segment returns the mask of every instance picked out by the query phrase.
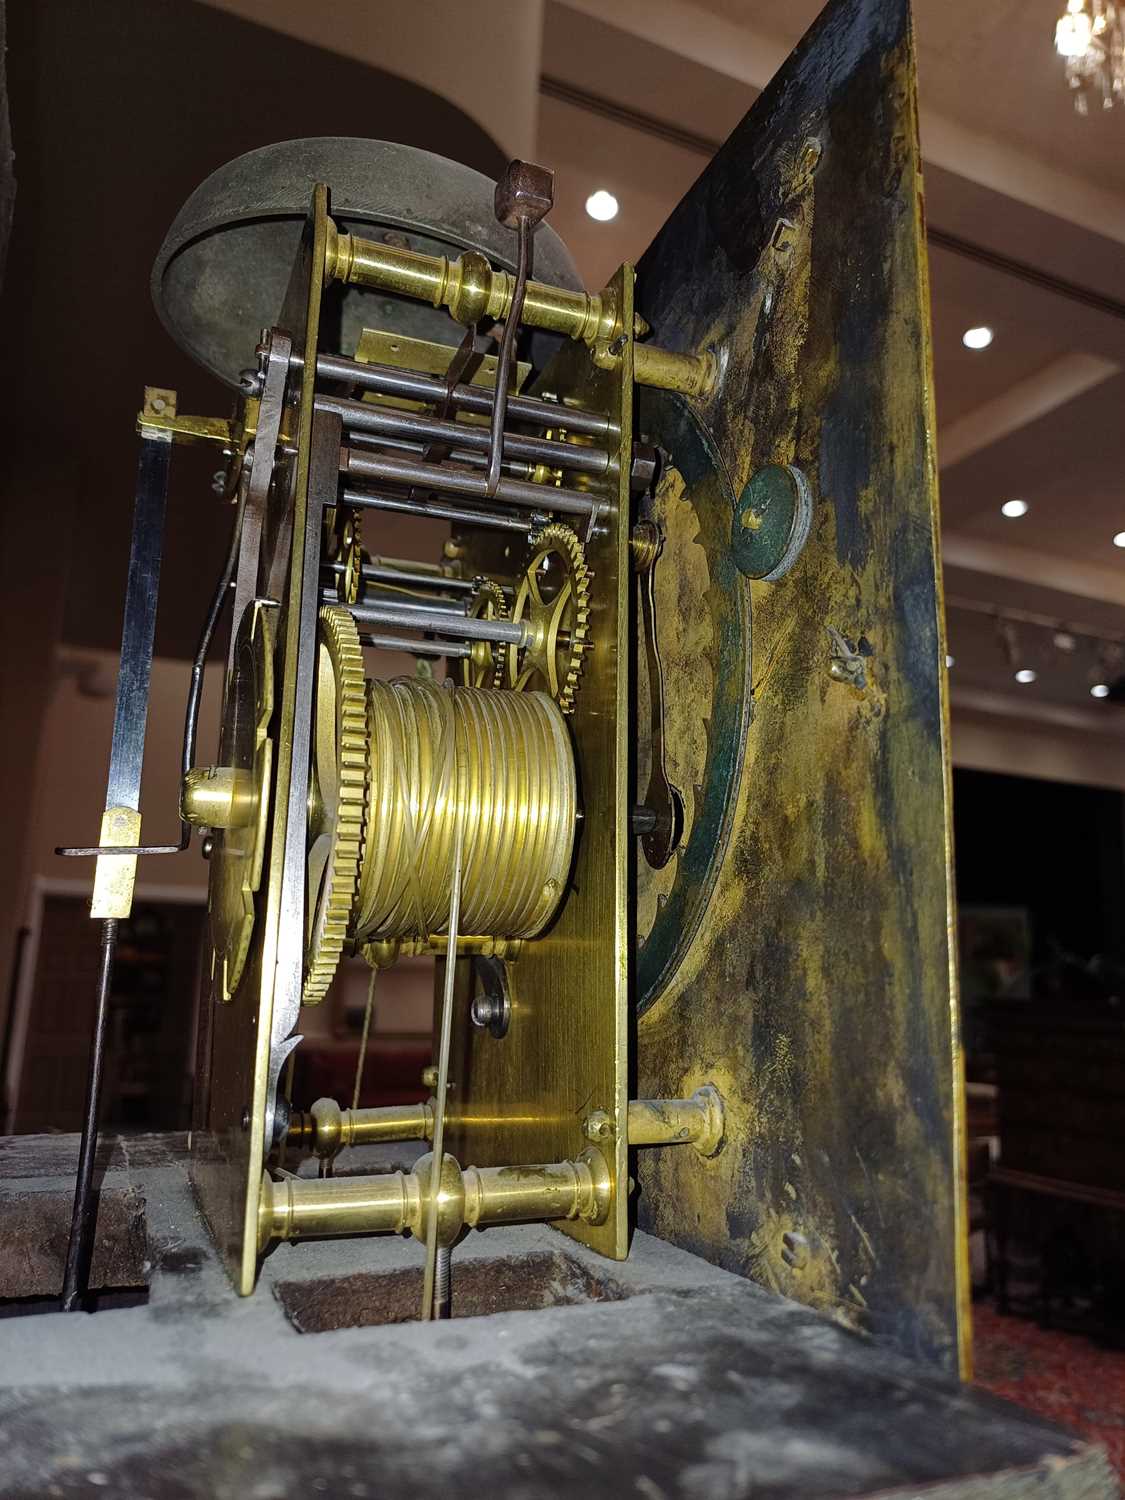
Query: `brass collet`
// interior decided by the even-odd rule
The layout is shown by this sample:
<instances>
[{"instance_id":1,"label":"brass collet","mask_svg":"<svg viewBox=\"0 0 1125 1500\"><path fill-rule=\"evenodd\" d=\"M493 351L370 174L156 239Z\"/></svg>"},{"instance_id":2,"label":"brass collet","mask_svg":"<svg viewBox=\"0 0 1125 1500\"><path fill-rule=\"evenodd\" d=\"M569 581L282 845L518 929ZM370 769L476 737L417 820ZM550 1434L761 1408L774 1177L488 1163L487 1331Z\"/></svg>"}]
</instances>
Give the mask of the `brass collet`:
<instances>
[{"instance_id":1,"label":"brass collet","mask_svg":"<svg viewBox=\"0 0 1125 1500\"><path fill-rule=\"evenodd\" d=\"M596 1225L605 1221L610 1207L611 1179L603 1153L592 1147L575 1160L538 1165L462 1169L452 1156L445 1155L438 1188L437 1219L438 1245L451 1246L463 1228L505 1223L578 1219ZM433 1154L427 1153L410 1173L397 1172L361 1178L300 1179L288 1177L276 1181L264 1173L259 1200L258 1247L261 1254L273 1240L291 1240L356 1233L409 1233L425 1241L433 1176Z\"/></svg>"},{"instance_id":2,"label":"brass collet","mask_svg":"<svg viewBox=\"0 0 1125 1500\"><path fill-rule=\"evenodd\" d=\"M197 827L224 829L251 824L256 816L256 789L253 773L236 768L219 766L191 768L184 778L181 791L181 812L184 819Z\"/></svg>"}]
</instances>

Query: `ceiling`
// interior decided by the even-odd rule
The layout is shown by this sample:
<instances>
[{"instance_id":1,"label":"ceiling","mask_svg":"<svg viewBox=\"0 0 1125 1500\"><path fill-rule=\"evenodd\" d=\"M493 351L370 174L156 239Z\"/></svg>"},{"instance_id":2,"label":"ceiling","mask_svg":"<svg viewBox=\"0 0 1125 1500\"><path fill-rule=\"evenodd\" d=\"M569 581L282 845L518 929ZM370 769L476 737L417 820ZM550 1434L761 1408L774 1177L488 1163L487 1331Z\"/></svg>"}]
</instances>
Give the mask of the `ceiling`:
<instances>
[{"instance_id":1,"label":"ceiling","mask_svg":"<svg viewBox=\"0 0 1125 1500\"><path fill-rule=\"evenodd\" d=\"M1091 733L1125 735L1125 709L1090 697L1093 647L1067 657L1051 646L1051 631L1020 626L1019 638L1038 674L1035 684L1018 685L984 604L1077 622L1112 635L1125 632L1125 553L1110 540L1125 521L1125 345L1125 248L1111 214L1102 233L1090 227L1108 189L1125 209L1125 108L1081 119L1073 109L1051 41L1058 0L915 0L922 144L927 192L938 441L954 712L1033 720ZM543 70L548 80L540 115L539 153L556 170L560 196L552 217L590 282L598 285L621 259L635 260L723 137L757 95L752 79L766 78L819 10L818 0L654 0L643 6L620 0L611 26L594 0L548 0ZM1044 209L1035 182L1038 171L1082 179L1069 185L1081 208L1072 219ZM583 212L587 192L605 185L622 204L617 220L598 225ZM1020 153L1003 192L985 182L1000 148ZM928 139L954 138L962 144L956 171L929 158ZM981 353L964 348L962 332L980 323L994 328L994 342ZM1017 496L1029 502L1026 516L1006 520L999 505ZM702 140L668 139L661 124ZM614 120L597 110L609 98L618 106Z\"/></svg>"},{"instance_id":2,"label":"ceiling","mask_svg":"<svg viewBox=\"0 0 1125 1500\"><path fill-rule=\"evenodd\" d=\"M135 412L144 382L178 386L186 409L214 406L214 389L171 345L148 306L147 271L174 209L212 167L260 143L305 134L362 134L409 140L493 171L499 154L482 130L428 92L332 49L331 21L353 13L343 0L325 0L323 49L216 9L221 3L43 0L9 15L9 67L19 195L4 298L11 357L4 400L24 456L14 472L44 474L56 530L64 523L70 567L64 634L78 645L114 645L127 552ZM1057 0L916 0L921 134L926 176L943 535L950 597L1125 632L1125 552L1110 541L1125 525L1125 109L1076 117L1051 43ZM544 0L537 156L556 169L557 201L551 217L593 287L641 252L820 7L816 0L558 0ZM949 613L954 711L1056 722L1125 737L1125 711L1089 698L1086 663L1045 654L1037 683L1017 688L989 617L952 603ZM199 524L206 460L190 453L176 463L168 552L192 565L167 567L158 650L189 655L207 578L217 572L226 517ZM55 422L60 359L79 376L64 443ZM595 224L582 206L593 187L612 189L622 207L612 224ZM976 354L963 347L962 330L980 322L995 328L992 347ZM388 0L399 26L426 26L426 9ZM1024 518L1005 521L998 506L1017 495L1030 503ZM25 503L9 478L7 504Z\"/></svg>"}]
</instances>

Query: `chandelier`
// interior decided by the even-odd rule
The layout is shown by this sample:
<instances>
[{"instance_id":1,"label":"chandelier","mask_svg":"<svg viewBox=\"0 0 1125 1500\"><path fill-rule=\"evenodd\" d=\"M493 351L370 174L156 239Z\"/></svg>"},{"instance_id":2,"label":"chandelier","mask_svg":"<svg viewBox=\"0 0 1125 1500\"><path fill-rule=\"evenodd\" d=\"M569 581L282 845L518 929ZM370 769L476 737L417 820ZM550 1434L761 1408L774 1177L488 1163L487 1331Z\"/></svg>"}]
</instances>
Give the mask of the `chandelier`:
<instances>
[{"instance_id":1,"label":"chandelier","mask_svg":"<svg viewBox=\"0 0 1125 1500\"><path fill-rule=\"evenodd\" d=\"M1066 9L1055 25L1055 48L1065 60L1067 82L1074 94L1075 108L1079 114L1087 115L1091 96L1099 98L1103 109L1110 109L1115 102L1125 96L1125 9L1115 0L1067 0Z\"/></svg>"}]
</instances>

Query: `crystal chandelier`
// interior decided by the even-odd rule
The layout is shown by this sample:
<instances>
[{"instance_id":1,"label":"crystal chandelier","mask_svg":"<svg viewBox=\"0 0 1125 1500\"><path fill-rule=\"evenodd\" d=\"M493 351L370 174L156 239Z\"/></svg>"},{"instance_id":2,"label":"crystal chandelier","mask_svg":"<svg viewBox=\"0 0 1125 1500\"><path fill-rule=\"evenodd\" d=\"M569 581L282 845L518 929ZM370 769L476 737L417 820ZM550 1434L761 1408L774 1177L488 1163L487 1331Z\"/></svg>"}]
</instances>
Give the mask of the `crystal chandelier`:
<instances>
[{"instance_id":1,"label":"crystal chandelier","mask_svg":"<svg viewBox=\"0 0 1125 1500\"><path fill-rule=\"evenodd\" d=\"M1087 115L1091 96L1099 97L1103 109L1110 109L1117 100L1125 97L1125 11L1116 0L1067 0L1066 10L1057 21L1055 33L1055 49L1065 59L1067 83L1073 92L1077 113Z\"/></svg>"}]
</instances>

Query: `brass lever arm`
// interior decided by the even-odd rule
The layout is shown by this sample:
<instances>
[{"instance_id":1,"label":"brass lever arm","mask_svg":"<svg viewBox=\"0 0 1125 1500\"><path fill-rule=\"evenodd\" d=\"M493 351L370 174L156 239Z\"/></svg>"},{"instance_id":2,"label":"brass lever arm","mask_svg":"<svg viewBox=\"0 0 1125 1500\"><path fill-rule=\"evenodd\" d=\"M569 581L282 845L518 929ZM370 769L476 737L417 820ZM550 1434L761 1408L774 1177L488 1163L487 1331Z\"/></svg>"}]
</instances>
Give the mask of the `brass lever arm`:
<instances>
[{"instance_id":1,"label":"brass lever arm","mask_svg":"<svg viewBox=\"0 0 1125 1500\"><path fill-rule=\"evenodd\" d=\"M684 821L684 805L681 793L669 780L665 764L664 739L664 684L656 632L654 583L656 563L663 545L663 535L656 523L645 521L633 528L634 560L638 575L648 672L650 707L650 780L642 803L655 818L640 839L648 864L657 869L666 865L682 837Z\"/></svg>"}]
</instances>

